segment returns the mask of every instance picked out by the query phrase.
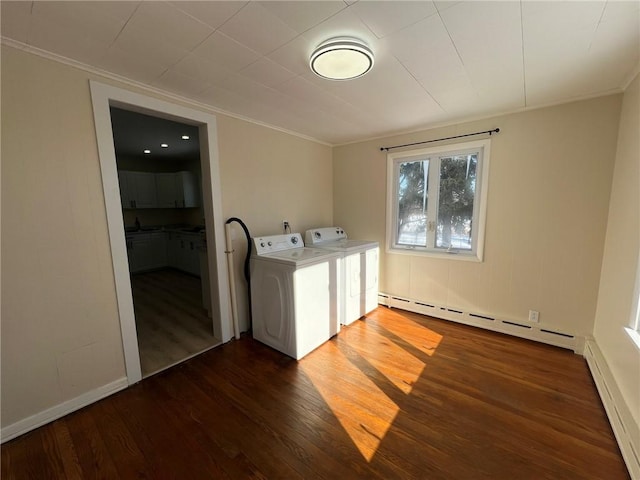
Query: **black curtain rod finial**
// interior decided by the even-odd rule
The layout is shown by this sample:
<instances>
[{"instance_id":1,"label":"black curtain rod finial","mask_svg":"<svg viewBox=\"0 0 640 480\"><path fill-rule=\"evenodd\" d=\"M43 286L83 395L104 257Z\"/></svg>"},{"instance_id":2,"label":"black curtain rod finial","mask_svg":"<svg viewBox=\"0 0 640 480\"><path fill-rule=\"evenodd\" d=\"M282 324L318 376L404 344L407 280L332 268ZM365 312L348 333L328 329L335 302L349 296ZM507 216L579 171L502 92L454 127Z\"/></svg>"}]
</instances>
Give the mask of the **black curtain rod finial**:
<instances>
[{"instance_id":1,"label":"black curtain rod finial","mask_svg":"<svg viewBox=\"0 0 640 480\"><path fill-rule=\"evenodd\" d=\"M500 133L500 128L494 128L496 129L460 135L436 139L425 141L393 146L387 147L380 147L380 151L388 151L392 149L418 145L435 142L466 137L484 134L489 134L490 137L494 133Z\"/></svg>"}]
</instances>

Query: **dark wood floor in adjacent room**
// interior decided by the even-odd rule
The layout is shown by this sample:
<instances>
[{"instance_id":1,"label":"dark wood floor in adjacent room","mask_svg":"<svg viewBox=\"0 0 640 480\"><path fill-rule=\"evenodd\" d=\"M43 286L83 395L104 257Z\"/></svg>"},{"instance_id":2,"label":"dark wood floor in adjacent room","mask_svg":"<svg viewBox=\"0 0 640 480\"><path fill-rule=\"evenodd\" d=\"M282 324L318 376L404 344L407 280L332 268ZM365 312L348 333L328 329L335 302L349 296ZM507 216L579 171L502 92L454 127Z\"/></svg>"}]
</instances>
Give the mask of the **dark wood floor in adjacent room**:
<instances>
[{"instance_id":1,"label":"dark wood floor in adjacent room","mask_svg":"<svg viewBox=\"0 0 640 480\"><path fill-rule=\"evenodd\" d=\"M629 478L584 359L569 351L396 310L382 308L346 329L298 363L246 337L215 349L150 378L126 390L2 445L2 479L109 478L243 479L248 478L285 479L625 479Z\"/></svg>"}]
</instances>

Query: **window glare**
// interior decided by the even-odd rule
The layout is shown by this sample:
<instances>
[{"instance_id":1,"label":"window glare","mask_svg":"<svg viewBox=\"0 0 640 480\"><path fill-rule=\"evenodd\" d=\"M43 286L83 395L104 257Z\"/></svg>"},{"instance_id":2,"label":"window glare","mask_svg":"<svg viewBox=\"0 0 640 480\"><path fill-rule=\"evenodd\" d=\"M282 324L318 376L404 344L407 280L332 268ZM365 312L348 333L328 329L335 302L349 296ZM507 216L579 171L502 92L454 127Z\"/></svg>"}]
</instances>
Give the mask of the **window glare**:
<instances>
[{"instance_id":1,"label":"window glare","mask_svg":"<svg viewBox=\"0 0 640 480\"><path fill-rule=\"evenodd\" d=\"M476 181L477 165L478 157L476 153L468 155L457 155L440 158L440 174L438 204L438 219L436 235L436 248L466 250L472 250L472 222L474 211L474 204Z\"/></svg>"},{"instance_id":2,"label":"window glare","mask_svg":"<svg viewBox=\"0 0 640 480\"><path fill-rule=\"evenodd\" d=\"M419 160L400 163L398 175L398 202L397 243L401 245L418 246L426 246L426 234L427 216L429 160Z\"/></svg>"}]
</instances>

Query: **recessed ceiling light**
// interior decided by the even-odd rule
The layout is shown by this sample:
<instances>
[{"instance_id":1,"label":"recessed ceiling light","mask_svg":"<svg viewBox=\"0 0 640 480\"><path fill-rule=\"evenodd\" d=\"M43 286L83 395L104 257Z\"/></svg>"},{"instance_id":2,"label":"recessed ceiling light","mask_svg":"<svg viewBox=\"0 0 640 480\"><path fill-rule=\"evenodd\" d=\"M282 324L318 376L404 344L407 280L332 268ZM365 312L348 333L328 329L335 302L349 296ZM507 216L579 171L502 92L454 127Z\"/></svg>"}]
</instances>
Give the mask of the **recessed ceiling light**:
<instances>
[{"instance_id":1,"label":"recessed ceiling light","mask_svg":"<svg viewBox=\"0 0 640 480\"><path fill-rule=\"evenodd\" d=\"M169 145L165 143L164 143L160 145L162 148L168 148Z\"/></svg>"},{"instance_id":2,"label":"recessed ceiling light","mask_svg":"<svg viewBox=\"0 0 640 480\"><path fill-rule=\"evenodd\" d=\"M186 140L190 139L189 135L182 135L182 137L180 137L184 140Z\"/></svg>"},{"instance_id":3,"label":"recessed ceiling light","mask_svg":"<svg viewBox=\"0 0 640 480\"><path fill-rule=\"evenodd\" d=\"M353 38L335 38L326 41L316 48L310 58L310 66L313 72L321 77L334 80L346 80L356 78L365 74L373 67L374 61L374 56L372 51L360 40Z\"/></svg>"},{"instance_id":4,"label":"recessed ceiling light","mask_svg":"<svg viewBox=\"0 0 640 480\"><path fill-rule=\"evenodd\" d=\"M142 153L146 154L150 154L152 152L148 149L147 149Z\"/></svg>"}]
</instances>

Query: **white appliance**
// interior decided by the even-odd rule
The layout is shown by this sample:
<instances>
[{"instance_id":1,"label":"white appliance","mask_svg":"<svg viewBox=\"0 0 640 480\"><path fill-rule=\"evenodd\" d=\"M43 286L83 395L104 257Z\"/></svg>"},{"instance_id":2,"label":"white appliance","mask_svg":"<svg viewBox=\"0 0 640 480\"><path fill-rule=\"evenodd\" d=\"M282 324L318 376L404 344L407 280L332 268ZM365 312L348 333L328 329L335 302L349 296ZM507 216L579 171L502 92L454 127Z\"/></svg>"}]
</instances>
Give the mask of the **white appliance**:
<instances>
[{"instance_id":1,"label":"white appliance","mask_svg":"<svg viewBox=\"0 0 640 480\"><path fill-rule=\"evenodd\" d=\"M331 251L305 247L300 233L287 234L253 238L254 252L251 259L251 297L253 338L277 350L298 360L338 333L340 327L338 308L338 283L340 276L340 253Z\"/></svg>"},{"instance_id":2,"label":"white appliance","mask_svg":"<svg viewBox=\"0 0 640 480\"><path fill-rule=\"evenodd\" d=\"M341 268L340 317L340 324L348 325L375 309L378 305L379 244L375 241L350 240L344 230L340 227L326 227L307 230L305 234L305 245L341 253Z\"/></svg>"}]
</instances>

